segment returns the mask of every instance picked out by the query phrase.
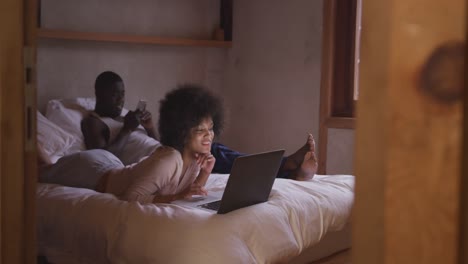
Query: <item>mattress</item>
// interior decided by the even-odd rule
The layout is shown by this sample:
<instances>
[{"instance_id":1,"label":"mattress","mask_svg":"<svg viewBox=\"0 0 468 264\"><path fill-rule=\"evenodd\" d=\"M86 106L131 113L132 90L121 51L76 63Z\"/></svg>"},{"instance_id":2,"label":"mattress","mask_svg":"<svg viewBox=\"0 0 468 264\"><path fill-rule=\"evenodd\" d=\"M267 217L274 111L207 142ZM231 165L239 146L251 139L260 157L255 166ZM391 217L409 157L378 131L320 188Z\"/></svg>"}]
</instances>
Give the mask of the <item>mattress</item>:
<instances>
[{"instance_id":1,"label":"mattress","mask_svg":"<svg viewBox=\"0 0 468 264\"><path fill-rule=\"evenodd\" d=\"M326 237L345 229L348 222L353 201L354 177L350 175L317 175L311 181L301 182L283 179L276 179L268 202L240 209L224 215L215 214L198 209L171 204L158 204L142 205L136 202L119 201L115 196L96 192L92 190L68 187L51 184L39 184L37 188L37 212L38 244L39 254L47 257L50 262L58 263L267 263L288 262L317 245ZM209 191L223 190L229 175L212 174L206 186ZM315 256L334 253L328 248Z\"/></svg>"}]
</instances>

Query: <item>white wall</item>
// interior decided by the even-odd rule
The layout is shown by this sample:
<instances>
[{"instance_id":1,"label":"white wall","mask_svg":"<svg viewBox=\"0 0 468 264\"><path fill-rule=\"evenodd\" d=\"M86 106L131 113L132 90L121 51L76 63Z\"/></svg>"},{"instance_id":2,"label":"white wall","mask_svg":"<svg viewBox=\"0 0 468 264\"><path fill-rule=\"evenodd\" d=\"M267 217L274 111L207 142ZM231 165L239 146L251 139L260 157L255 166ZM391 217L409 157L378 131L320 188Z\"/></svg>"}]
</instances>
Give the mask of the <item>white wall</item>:
<instances>
[{"instance_id":1,"label":"white wall","mask_svg":"<svg viewBox=\"0 0 468 264\"><path fill-rule=\"evenodd\" d=\"M289 154L305 143L307 133L311 132L318 138L321 52L322 16L322 1L300 0L234 0L233 47L229 52L223 89L227 99L227 105L230 110L228 128L224 136L224 142L234 148L247 152L261 151L276 148L285 148Z\"/></svg>"},{"instance_id":2,"label":"white wall","mask_svg":"<svg viewBox=\"0 0 468 264\"><path fill-rule=\"evenodd\" d=\"M192 82L206 84L213 89L219 89L227 49L196 47L179 47L97 42L58 40L40 40L38 47L38 104L40 110L44 110L45 103L52 98L87 96L94 96L94 80L100 72L107 70L115 71L123 77L127 90L126 107L133 109L140 97L148 100L148 109L153 112L156 121L159 101L167 91L179 83ZM84 31L142 34L159 36L209 39L219 22L219 0L141 0L137 1L115 0L82 0L78 1L68 0L42 0L42 27L52 29L62 29Z\"/></svg>"},{"instance_id":3,"label":"white wall","mask_svg":"<svg viewBox=\"0 0 468 264\"><path fill-rule=\"evenodd\" d=\"M326 166L327 170L327 174L354 174L354 140L355 134L353 129L328 129L327 161Z\"/></svg>"},{"instance_id":4,"label":"white wall","mask_svg":"<svg viewBox=\"0 0 468 264\"><path fill-rule=\"evenodd\" d=\"M225 99L227 110L227 125L221 141L231 147L247 153L284 147L289 154L304 144L308 132L312 132L318 142L321 57L322 12L323 0L234 0L233 46L229 49L194 47L179 47L58 40L40 40L38 50L38 104L41 111L49 99L56 98L94 95L94 80L99 73L105 70L112 70L123 76L127 89L127 108L134 108L139 98L147 99L156 122L159 101L167 91L178 83L189 82L198 82L218 91ZM46 28L155 35L173 37L211 38L212 32L219 22L219 0L140 0L136 1L120 0L42 0L42 26ZM328 167L330 173L352 173L353 131L329 131Z\"/></svg>"}]
</instances>

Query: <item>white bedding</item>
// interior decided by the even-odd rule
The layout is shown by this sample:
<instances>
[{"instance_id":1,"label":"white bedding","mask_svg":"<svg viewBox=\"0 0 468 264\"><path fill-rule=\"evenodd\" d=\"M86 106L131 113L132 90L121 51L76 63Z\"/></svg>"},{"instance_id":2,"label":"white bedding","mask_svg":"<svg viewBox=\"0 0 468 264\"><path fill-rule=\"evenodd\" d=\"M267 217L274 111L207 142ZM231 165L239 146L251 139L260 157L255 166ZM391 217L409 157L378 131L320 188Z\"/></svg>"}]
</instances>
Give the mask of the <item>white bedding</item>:
<instances>
[{"instance_id":1,"label":"white bedding","mask_svg":"<svg viewBox=\"0 0 468 264\"><path fill-rule=\"evenodd\" d=\"M285 262L297 255L304 249L318 243L327 232L340 230L348 221L353 201L354 176L348 175L324 176L318 175L308 182L302 182L280 179L276 180L268 202L237 210L224 215L218 215L202 210L169 204L145 205L121 201L109 194L98 193L91 190L68 187L50 184L39 184L37 191L38 210L37 219L39 246L39 254L47 257L53 263L268 263ZM227 175L212 174L207 185L207 190L219 190L225 187Z\"/></svg>"}]
</instances>

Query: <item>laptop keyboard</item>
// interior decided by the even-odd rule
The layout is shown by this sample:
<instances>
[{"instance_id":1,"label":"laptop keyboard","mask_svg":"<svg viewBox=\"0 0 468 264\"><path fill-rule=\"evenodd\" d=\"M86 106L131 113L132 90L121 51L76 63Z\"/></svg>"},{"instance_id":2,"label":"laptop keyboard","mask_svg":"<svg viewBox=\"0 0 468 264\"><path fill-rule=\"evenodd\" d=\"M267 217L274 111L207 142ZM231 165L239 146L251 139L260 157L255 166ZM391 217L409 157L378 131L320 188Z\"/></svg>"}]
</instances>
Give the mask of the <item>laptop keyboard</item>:
<instances>
[{"instance_id":1,"label":"laptop keyboard","mask_svg":"<svg viewBox=\"0 0 468 264\"><path fill-rule=\"evenodd\" d=\"M198 206L200 207L216 211L218 211L221 203L221 200L217 200L219 201L216 201L200 205Z\"/></svg>"}]
</instances>

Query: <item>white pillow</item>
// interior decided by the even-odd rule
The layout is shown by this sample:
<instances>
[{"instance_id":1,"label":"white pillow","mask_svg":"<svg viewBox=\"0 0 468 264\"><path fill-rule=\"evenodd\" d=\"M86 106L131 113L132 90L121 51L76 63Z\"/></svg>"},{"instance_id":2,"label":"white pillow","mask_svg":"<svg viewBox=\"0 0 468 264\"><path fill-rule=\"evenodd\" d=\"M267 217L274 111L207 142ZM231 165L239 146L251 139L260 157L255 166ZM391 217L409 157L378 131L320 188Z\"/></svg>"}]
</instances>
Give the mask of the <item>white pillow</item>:
<instances>
[{"instance_id":1,"label":"white pillow","mask_svg":"<svg viewBox=\"0 0 468 264\"><path fill-rule=\"evenodd\" d=\"M75 144L72 146L67 154L69 154L84 150L85 148L83 136L81 130L81 121L88 112L89 111L94 109L94 98L75 98L77 99L72 99L50 100L47 105L46 112L45 116L51 121L73 136L75 140Z\"/></svg>"},{"instance_id":2,"label":"white pillow","mask_svg":"<svg viewBox=\"0 0 468 264\"><path fill-rule=\"evenodd\" d=\"M69 133L79 138L82 138L82 135L80 125L81 121L86 114L94 109L95 102L94 98L77 98L75 99L58 99L50 100L47 105L45 116L50 120L63 129Z\"/></svg>"},{"instance_id":3,"label":"white pillow","mask_svg":"<svg viewBox=\"0 0 468 264\"><path fill-rule=\"evenodd\" d=\"M40 148L40 152L47 156L50 161L54 163L60 158L65 155L71 147L75 142L74 136L68 133L50 121L39 112L37 112L37 138L38 148Z\"/></svg>"},{"instance_id":4,"label":"white pillow","mask_svg":"<svg viewBox=\"0 0 468 264\"><path fill-rule=\"evenodd\" d=\"M69 133L75 138L75 142L72 147L68 150L67 154L71 154L80 151L86 150L84 139L81 129L81 121L89 112L94 110L95 106L95 98L79 98L67 99L55 99L48 102L45 116L51 121ZM121 114L126 114L129 110L123 109Z\"/></svg>"}]
</instances>

